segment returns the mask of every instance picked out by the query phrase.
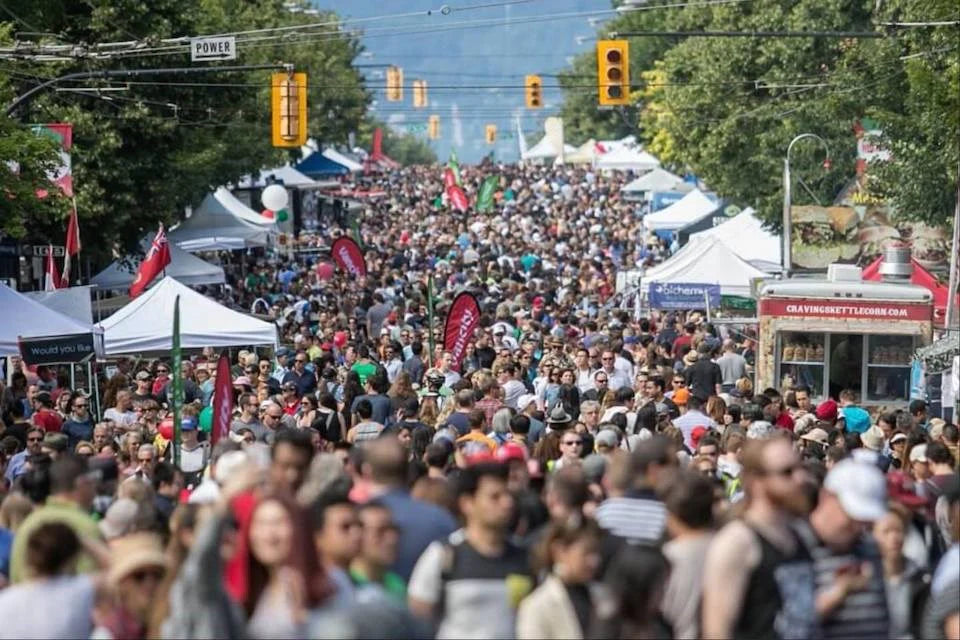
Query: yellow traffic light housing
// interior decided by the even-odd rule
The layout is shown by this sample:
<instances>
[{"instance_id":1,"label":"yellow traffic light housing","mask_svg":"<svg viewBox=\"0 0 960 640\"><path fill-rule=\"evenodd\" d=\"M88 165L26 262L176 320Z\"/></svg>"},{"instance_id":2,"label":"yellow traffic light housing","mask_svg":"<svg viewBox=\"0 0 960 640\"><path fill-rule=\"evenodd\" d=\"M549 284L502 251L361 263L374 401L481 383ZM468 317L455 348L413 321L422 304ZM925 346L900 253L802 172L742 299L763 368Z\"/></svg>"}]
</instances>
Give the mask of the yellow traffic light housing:
<instances>
[{"instance_id":1,"label":"yellow traffic light housing","mask_svg":"<svg viewBox=\"0 0 960 640\"><path fill-rule=\"evenodd\" d=\"M414 108L426 108L428 100L427 95L427 82L424 80L414 80L412 84L413 94L413 104Z\"/></svg>"},{"instance_id":2,"label":"yellow traffic light housing","mask_svg":"<svg viewBox=\"0 0 960 640\"><path fill-rule=\"evenodd\" d=\"M485 128L485 138L487 144L495 144L496 140L497 127L493 124L487 124Z\"/></svg>"},{"instance_id":3,"label":"yellow traffic light housing","mask_svg":"<svg viewBox=\"0 0 960 640\"><path fill-rule=\"evenodd\" d=\"M387 68L386 77L387 75L386 97L387 101L398 102L403 100L403 72L402 68L396 66L392 66Z\"/></svg>"},{"instance_id":4,"label":"yellow traffic light housing","mask_svg":"<svg viewBox=\"0 0 960 640\"><path fill-rule=\"evenodd\" d=\"M527 109L538 109L543 107L542 88L542 81L539 75L531 74L525 76L525 101Z\"/></svg>"},{"instance_id":5,"label":"yellow traffic light housing","mask_svg":"<svg viewBox=\"0 0 960 640\"><path fill-rule=\"evenodd\" d=\"M272 145L276 147L296 148L305 144L307 140L307 73L272 73L271 86L271 117Z\"/></svg>"},{"instance_id":6,"label":"yellow traffic light housing","mask_svg":"<svg viewBox=\"0 0 960 640\"><path fill-rule=\"evenodd\" d=\"M435 140L440 138L440 119L438 115L431 115L428 120L428 139Z\"/></svg>"},{"instance_id":7,"label":"yellow traffic light housing","mask_svg":"<svg viewBox=\"0 0 960 640\"><path fill-rule=\"evenodd\" d=\"M597 42L598 88L598 101L600 105L609 106L620 106L630 104L629 44L627 40L601 40Z\"/></svg>"}]
</instances>

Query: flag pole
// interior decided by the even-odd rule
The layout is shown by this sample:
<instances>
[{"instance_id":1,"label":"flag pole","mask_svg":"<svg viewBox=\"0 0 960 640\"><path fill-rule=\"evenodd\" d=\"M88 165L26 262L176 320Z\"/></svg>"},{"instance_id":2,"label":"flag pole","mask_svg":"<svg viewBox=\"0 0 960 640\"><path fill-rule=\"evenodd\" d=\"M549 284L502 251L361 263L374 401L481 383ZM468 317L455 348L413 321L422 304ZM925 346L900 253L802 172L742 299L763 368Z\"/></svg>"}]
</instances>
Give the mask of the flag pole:
<instances>
[{"instance_id":1,"label":"flag pole","mask_svg":"<svg viewBox=\"0 0 960 640\"><path fill-rule=\"evenodd\" d=\"M181 420L183 397L182 357L180 339L180 295L175 298L174 308L172 346L172 368L173 410L174 431L172 460L175 467L179 468L180 464Z\"/></svg>"},{"instance_id":2,"label":"flag pole","mask_svg":"<svg viewBox=\"0 0 960 640\"><path fill-rule=\"evenodd\" d=\"M428 301L428 322L429 328L428 332L429 350L429 366L433 369L434 363L435 349L434 326L434 278L431 272L428 277Z\"/></svg>"}]
</instances>

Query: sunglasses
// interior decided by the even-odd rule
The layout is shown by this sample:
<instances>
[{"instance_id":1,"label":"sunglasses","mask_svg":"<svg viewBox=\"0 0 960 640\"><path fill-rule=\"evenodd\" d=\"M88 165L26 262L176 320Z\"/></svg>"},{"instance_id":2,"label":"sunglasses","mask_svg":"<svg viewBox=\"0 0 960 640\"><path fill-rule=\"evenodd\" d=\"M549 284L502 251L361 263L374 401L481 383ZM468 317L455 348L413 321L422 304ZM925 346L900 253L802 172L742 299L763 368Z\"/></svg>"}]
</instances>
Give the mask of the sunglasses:
<instances>
[{"instance_id":1,"label":"sunglasses","mask_svg":"<svg viewBox=\"0 0 960 640\"><path fill-rule=\"evenodd\" d=\"M768 476L779 476L783 478L788 478L792 476L795 472L801 468L800 464L795 464L784 468L775 470L764 470L763 475Z\"/></svg>"},{"instance_id":2,"label":"sunglasses","mask_svg":"<svg viewBox=\"0 0 960 640\"><path fill-rule=\"evenodd\" d=\"M580 446L583 444L582 440L578 440L572 441L573 440L569 441L565 441L561 444L565 445Z\"/></svg>"},{"instance_id":3,"label":"sunglasses","mask_svg":"<svg viewBox=\"0 0 960 640\"><path fill-rule=\"evenodd\" d=\"M157 373L160 374L162 374L169 373L169 369L157 369Z\"/></svg>"},{"instance_id":4,"label":"sunglasses","mask_svg":"<svg viewBox=\"0 0 960 640\"><path fill-rule=\"evenodd\" d=\"M679 386L683 386L685 385L685 381L681 380L674 380L671 382L675 385Z\"/></svg>"},{"instance_id":5,"label":"sunglasses","mask_svg":"<svg viewBox=\"0 0 960 640\"><path fill-rule=\"evenodd\" d=\"M41 437L28 437L26 442L42 442L43 438Z\"/></svg>"}]
</instances>

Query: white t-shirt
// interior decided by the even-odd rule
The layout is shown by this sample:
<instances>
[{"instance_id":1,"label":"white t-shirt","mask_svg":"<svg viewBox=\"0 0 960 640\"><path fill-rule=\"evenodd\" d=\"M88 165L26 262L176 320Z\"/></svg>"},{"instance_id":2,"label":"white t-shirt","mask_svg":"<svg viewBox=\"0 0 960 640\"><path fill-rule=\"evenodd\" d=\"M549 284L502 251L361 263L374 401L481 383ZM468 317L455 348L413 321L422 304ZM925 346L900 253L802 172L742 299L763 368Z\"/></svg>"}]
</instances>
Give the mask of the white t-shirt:
<instances>
[{"instance_id":1,"label":"white t-shirt","mask_svg":"<svg viewBox=\"0 0 960 640\"><path fill-rule=\"evenodd\" d=\"M88 638L92 630L92 615L95 599L95 588L92 578L88 575L66 576L31 581L15 585L0 591L0 638Z\"/></svg>"},{"instance_id":2,"label":"white t-shirt","mask_svg":"<svg viewBox=\"0 0 960 640\"><path fill-rule=\"evenodd\" d=\"M137 420L137 414L133 411L120 412L115 408L111 407L104 412L104 420L113 421L117 426L124 427L134 424Z\"/></svg>"}]
</instances>

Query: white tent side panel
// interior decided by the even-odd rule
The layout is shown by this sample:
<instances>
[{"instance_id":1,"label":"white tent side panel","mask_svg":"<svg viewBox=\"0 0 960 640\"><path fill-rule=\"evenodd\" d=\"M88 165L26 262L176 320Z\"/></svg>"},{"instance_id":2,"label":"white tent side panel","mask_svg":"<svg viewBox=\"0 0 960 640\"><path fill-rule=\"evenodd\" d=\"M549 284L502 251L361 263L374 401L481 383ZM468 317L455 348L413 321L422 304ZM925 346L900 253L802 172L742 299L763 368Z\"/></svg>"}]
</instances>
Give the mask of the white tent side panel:
<instances>
[{"instance_id":1,"label":"white tent side panel","mask_svg":"<svg viewBox=\"0 0 960 640\"><path fill-rule=\"evenodd\" d=\"M230 309L176 281L169 276L99 324L103 328L105 350L108 355L169 351L172 347L173 312L176 298L180 296L181 334L181 346L186 349L198 349L206 346L219 347L277 344L277 331L274 325Z\"/></svg>"}]
</instances>

